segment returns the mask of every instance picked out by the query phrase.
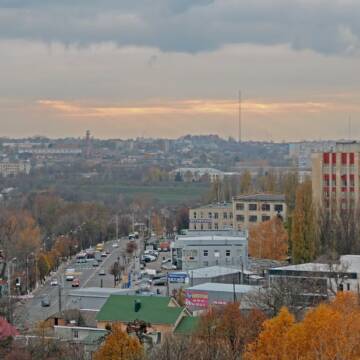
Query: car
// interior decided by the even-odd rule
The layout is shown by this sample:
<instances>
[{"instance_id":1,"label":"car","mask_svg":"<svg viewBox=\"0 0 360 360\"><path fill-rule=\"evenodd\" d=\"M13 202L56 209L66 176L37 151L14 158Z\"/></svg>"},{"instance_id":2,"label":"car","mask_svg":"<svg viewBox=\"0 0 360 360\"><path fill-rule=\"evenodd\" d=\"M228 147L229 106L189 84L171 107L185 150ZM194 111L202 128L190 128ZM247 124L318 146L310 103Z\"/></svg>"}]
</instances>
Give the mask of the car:
<instances>
[{"instance_id":1,"label":"car","mask_svg":"<svg viewBox=\"0 0 360 360\"><path fill-rule=\"evenodd\" d=\"M41 301L41 306L44 307L49 307L51 303L49 295L46 294L42 296Z\"/></svg>"},{"instance_id":2,"label":"car","mask_svg":"<svg viewBox=\"0 0 360 360\"><path fill-rule=\"evenodd\" d=\"M73 281L74 280L74 276L72 275L66 275L65 279L66 277L66 281Z\"/></svg>"},{"instance_id":3,"label":"car","mask_svg":"<svg viewBox=\"0 0 360 360\"><path fill-rule=\"evenodd\" d=\"M80 285L80 280L77 278L75 278L72 282L72 287L79 287Z\"/></svg>"},{"instance_id":4,"label":"car","mask_svg":"<svg viewBox=\"0 0 360 360\"><path fill-rule=\"evenodd\" d=\"M92 265L94 267L100 266L99 265L99 264L97 260L93 260Z\"/></svg>"},{"instance_id":5,"label":"car","mask_svg":"<svg viewBox=\"0 0 360 360\"><path fill-rule=\"evenodd\" d=\"M106 255L109 255L110 253L111 252L107 250L105 251Z\"/></svg>"},{"instance_id":6,"label":"car","mask_svg":"<svg viewBox=\"0 0 360 360\"><path fill-rule=\"evenodd\" d=\"M170 262L172 262L171 258L166 259L162 260L162 264L172 263Z\"/></svg>"},{"instance_id":7,"label":"car","mask_svg":"<svg viewBox=\"0 0 360 360\"><path fill-rule=\"evenodd\" d=\"M170 263L169 264L165 264L161 266L162 269L167 270L176 270L177 268L178 267L174 264Z\"/></svg>"},{"instance_id":8,"label":"car","mask_svg":"<svg viewBox=\"0 0 360 360\"><path fill-rule=\"evenodd\" d=\"M118 248L119 246L119 244L115 242L115 243L112 244L113 249L114 248Z\"/></svg>"},{"instance_id":9,"label":"car","mask_svg":"<svg viewBox=\"0 0 360 360\"><path fill-rule=\"evenodd\" d=\"M105 257L103 258L107 257L107 252L103 252L102 254L101 252L101 257Z\"/></svg>"},{"instance_id":10,"label":"car","mask_svg":"<svg viewBox=\"0 0 360 360\"><path fill-rule=\"evenodd\" d=\"M164 277L157 279L153 281L153 285L156 286L163 286L167 284L167 277Z\"/></svg>"},{"instance_id":11,"label":"car","mask_svg":"<svg viewBox=\"0 0 360 360\"><path fill-rule=\"evenodd\" d=\"M151 262L156 261L156 257L152 255L147 254L142 256L142 260L146 262Z\"/></svg>"},{"instance_id":12,"label":"car","mask_svg":"<svg viewBox=\"0 0 360 360\"><path fill-rule=\"evenodd\" d=\"M100 269L99 273L97 273L101 276L105 276L106 274L104 269Z\"/></svg>"},{"instance_id":13,"label":"car","mask_svg":"<svg viewBox=\"0 0 360 360\"><path fill-rule=\"evenodd\" d=\"M52 279L50 283L51 286L58 286L58 280L56 279Z\"/></svg>"}]
</instances>

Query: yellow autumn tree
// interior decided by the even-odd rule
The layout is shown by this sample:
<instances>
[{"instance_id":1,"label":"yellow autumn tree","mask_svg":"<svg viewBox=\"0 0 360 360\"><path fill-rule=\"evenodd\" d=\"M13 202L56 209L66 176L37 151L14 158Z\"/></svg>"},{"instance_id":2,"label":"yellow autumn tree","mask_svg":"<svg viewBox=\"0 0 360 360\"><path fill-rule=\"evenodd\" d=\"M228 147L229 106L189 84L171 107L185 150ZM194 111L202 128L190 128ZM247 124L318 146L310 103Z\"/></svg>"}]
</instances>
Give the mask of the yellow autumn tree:
<instances>
[{"instance_id":1,"label":"yellow autumn tree","mask_svg":"<svg viewBox=\"0 0 360 360\"><path fill-rule=\"evenodd\" d=\"M249 254L254 257L278 260L284 260L288 255L288 235L281 219L275 216L273 219L264 222L250 228L249 235Z\"/></svg>"},{"instance_id":2,"label":"yellow autumn tree","mask_svg":"<svg viewBox=\"0 0 360 360\"><path fill-rule=\"evenodd\" d=\"M286 309L282 309L278 316L265 322L263 329L256 341L248 346L245 358L247 360L319 360L331 360L335 359L348 360L356 360L360 359L360 307L357 295L352 293L340 293L333 302L321 304L307 313L302 321L295 323L293 318Z\"/></svg>"},{"instance_id":3,"label":"yellow autumn tree","mask_svg":"<svg viewBox=\"0 0 360 360\"><path fill-rule=\"evenodd\" d=\"M99 349L95 354L94 359L97 360L138 360L143 358L143 350L142 346L139 341L136 337L129 336L126 332L122 331L120 324L114 324L112 327L111 332L108 336L105 341Z\"/></svg>"}]
</instances>

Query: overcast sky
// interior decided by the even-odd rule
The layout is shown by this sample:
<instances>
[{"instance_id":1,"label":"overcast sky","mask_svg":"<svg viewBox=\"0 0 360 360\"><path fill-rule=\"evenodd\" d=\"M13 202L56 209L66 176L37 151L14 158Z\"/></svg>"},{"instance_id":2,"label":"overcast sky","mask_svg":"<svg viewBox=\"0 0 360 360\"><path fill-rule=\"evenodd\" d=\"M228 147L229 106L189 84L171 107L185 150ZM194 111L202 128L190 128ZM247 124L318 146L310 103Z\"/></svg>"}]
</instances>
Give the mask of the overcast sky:
<instances>
[{"instance_id":1,"label":"overcast sky","mask_svg":"<svg viewBox=\"0 0 360 360\"><path fill-rule=\"evenodd\" d=\"M80 136L89 128L96 137L126 138L140 136L167 137L174 138L188 133L197 134L217 133L222 136L237 136L237 96L240 88L243 96L244 139L291 140L349 137L349 128L353 137L360 138L360 0L98 0L0 0L0 124L3 136L27 136L40 134L52 137L65 136Z\"/></svg>"}]
</instances>

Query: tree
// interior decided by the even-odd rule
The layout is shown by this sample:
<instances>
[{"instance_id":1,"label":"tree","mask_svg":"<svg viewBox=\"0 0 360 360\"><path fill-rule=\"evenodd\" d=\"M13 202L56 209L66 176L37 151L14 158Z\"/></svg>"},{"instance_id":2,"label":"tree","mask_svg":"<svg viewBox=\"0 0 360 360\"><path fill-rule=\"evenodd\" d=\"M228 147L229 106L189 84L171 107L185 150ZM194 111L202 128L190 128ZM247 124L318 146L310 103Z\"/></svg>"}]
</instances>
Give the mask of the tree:
<instances>
[{"instance_id":1,"label":"tree","mask_svg":"<svg viewBox=\"0 0 360 360\"><path fill-rule=\"evenodd\" d=\"M251 227L249 233L249 254L254 257L278 260L283 260L287 258L288 254L288 235L283 225L282 221L278 216L268 221L263 222L258 225Z\"/></svg>"},{"instance_id":2,"label":"tree","mask_svg":"<svg viewBox=\"0 0 360 360\"><path fill-rule=\"evenodd\" d=\"M257 339L247 347L246 360L266 360L270 359L283 360L317 360L317 359L328 360L338 359L345 360L354 360L360 358L360 306L358 300L358 295L351 293L338 293L335 300L330 303L322 303L315 308L307 312L303 320L296 323L293 316L284 307L276 317L264 323L263 329Z\"/></svg>"},{"instance_id":3,"label":"tree","mask_svg":"<svg viewBox=\"0 0 360 360\"><path fill-rule=\"evenodd\" d=\"M125 332L121 330L121 324L115 324L112 326L111 333L107 337L105 341L98 351L95 354L94 359L97 360L137 360L143 358L143 349L137 337L130 336Z\"/></svg>"},{"instance_id":4,"label":"tree","mask_svg":"<svg viewBox=\"0 0 360 360\"><path fill-rule=\"evenodd\" d=\"M176 225L178 233L179 233L184 229L188 229L189 225L189 209L184 207L179 209L176 215Z\"/></svg>"},{"instance_id":5,"label":"tree","mask_svg":"<svg viewBox=\"0 0 360 360\"><path fill-rule=\"evenodd\" d=\"M114 286L115 288L118 280L119 282L121 275L121 274L124 269L119 263L120 262L114 262L110 269L109 273L114 276Z\"/></svg>"},{"instance_id":6,"label":"tree","mask_svg":"<svg viewBox=\"0 0 360 360\"><path fill-rule=\"evenodd\" d=\"M239 190L241 194L247 194L251 192L252 188L252 178L251 173L247 170L245 170L240 177L240 188Z\"/></svg>"},{"instance_id":7,"label":"tree","mask_svg":"<svg viewBox=\"0 0 360 360\"><path fill-rule=\"evenodd\" d=\"M290 237L290 241L292 253L292 259L294 263L299 263L308 262L312 260L316 257L318 248L317 249L315 223L315 214L312 201L312 186L310 181L306 181L298 187L296 194L296 202L295 209L292 215L292 224Z\"/></svg>"}]
</instances>

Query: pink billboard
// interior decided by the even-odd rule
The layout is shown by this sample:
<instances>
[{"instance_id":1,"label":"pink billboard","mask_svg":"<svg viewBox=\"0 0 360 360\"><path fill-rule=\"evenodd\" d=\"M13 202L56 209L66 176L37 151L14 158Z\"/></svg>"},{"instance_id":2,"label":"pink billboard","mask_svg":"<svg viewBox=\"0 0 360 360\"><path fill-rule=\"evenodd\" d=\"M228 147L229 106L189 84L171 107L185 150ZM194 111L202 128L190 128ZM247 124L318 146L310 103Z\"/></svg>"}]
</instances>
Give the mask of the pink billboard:
<instances>
[{"instance_id":1,"label":"pink billboard","mask_svg":"<svg viewBox=\"0 0 360 360\"><path fill-rule=\"evenodd\" d=\"M186 290L186 305L188 306L207 307L208 307L208 292L199 291L191 290Z\"/></svg>"}]
</instances>

